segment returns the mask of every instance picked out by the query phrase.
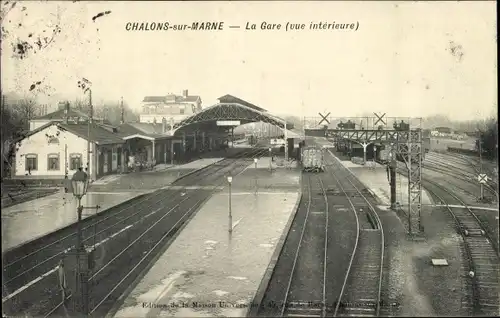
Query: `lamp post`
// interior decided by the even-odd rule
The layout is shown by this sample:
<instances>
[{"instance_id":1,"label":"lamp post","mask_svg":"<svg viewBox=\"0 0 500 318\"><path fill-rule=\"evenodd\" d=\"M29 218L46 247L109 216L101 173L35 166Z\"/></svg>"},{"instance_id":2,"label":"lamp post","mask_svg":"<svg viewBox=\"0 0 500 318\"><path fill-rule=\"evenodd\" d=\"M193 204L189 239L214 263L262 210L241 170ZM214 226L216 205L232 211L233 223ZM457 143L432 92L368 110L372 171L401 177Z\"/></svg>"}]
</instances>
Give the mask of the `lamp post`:
<instances>
[{"instance_id":1,"label":"lamp post","mask_svg":"<svg viewBox=\"0 0 500 318\"><path fill-rule=\"evenodd\" d=\"M232 176L228 176L227 179L229 185L228 190L229 188L229 212L228 219L229 217L228 224L228 229L229 233L232 233L232 207L231 196L231 192Z\"/></svg>"},{"instance_id":2,"label":"lamp post","mask_svg":"<svg viewBox=\"0 0 500 318\"><path fill-rule=\"evenodd\" d=\"M255 170L255 192L256 194L258 189L257 174L257 170ZM258 159L256 158L254 158L255 169L257 169L257 165Z\"/></svg>"},{"instance_id":3,"label":"lamp post","mask_svg":"<svg viewBox=\"0 0 500 318\"><path fill-rule=\"evenodd\" d=\"M80 167L76 173L72 177L71 182L73 195L78 199L78 204L77 211L78 215L77 230L76 259L77 261L76 282L78 297L76 297L77 306L76 310L87 316L88 311L88 275L89 269L88 256L82 241L82 231L81 226L83 206L81 204L82 197L86 194L88 186L88 176Z\"/></svg>"},{"instance_id":4,"label":"lamp post","mask_svg":"<svg viewBox=\"0 0 500 318\"><path fill-rule=\"evenodd\" d=\"M93 115L92 96L92 92L91 87L92 83L88 80L84 78L81 78L83 79L78 81L78 87L82 89L84 93L89 93L89 117L87 121L87 171L90 175L91 164L90 162L91 160L91 155L90 157L91 149L91 128L93 120ZM94 166L92 169L96 170L95 169ZM95 155L92 156L95 157Z\"/></svg>"},{"instance_id":5,"label":"lamp post","mask_svg":"<svg viewBox=\"0 0 500 318\"><path fill-rule=\"evenodd\" d=\"M269 169L271 173L272 169L272 149L270 146L269 151L269 158L270 156L269 163Z\"/></svg>"}]
</instances>

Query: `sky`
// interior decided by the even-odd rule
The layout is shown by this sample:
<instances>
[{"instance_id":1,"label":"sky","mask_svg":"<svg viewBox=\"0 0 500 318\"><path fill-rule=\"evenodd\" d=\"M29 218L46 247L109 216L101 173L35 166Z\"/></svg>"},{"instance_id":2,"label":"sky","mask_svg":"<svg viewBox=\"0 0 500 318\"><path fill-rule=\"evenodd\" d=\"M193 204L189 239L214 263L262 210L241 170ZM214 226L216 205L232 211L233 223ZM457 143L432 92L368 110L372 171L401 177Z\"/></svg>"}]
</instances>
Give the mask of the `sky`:
<instances>
[{"instance_id":1,"label":"sky","mask_svg":"<svg viewBox=\"0 0 500 318\"><path fill-rule=\"evenodd\" d=\"M408 116L423 117L442 113L457 121L484 117L496 112L497 91L496 38L496 2L327 2L300 1L294 2L152 2L112 1L45 2L21 1L7 14L1 24L9 33L2 43L2 90L38 98L43 103L57 104L56 97L72 100L85 97L76 82L83 77L91 81L94 101L124 99L132 108L140 110L143 96L160 96L188 89L190 94L201 96L204 108L215 104L218 97L231 94L275 113L301 116L319 116L317 112L331 112L333 116L343 117L383 111L389 116ZM224 30L210 31L126 31L126 22L165 22L190 25L196 21L225 22ZM18 39L32 39L39 35L48 34L57 23L62 30L46 48L21 60L12 53L11 45ZM310 22L346 23L359 25L357 30L308 30ZM263 21L283 25L281 30L260 30ZM284 30L287 22L306 25L304 30ZM92 17L105 10L112 12L92 21ZM245 30L246 22L256 24L257 30ZM37 81L42 82L36 90L29 91L30 84ZM228 28L229 25L239 25L240 29Z\"/></svg>"}]
</instances>

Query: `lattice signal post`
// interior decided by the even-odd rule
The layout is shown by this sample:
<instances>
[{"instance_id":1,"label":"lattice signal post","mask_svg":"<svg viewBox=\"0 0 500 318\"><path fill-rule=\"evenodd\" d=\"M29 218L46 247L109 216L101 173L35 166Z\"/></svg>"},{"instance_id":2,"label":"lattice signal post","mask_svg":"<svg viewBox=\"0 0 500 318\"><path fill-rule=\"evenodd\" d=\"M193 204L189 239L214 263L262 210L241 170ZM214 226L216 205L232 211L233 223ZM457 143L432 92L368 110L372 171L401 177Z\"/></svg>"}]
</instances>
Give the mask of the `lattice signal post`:
<instances>
[{"instance_id":1,"label":"lattice signal post","mask_svg":"<svg viewBox=\"0 0 500 318\"><path fill-rule=\"evenodd\" d=\"M384 144L391 147L392 160L390 164L392 170L396 168L396 159L398 156L403 159L408 169L408 230L410 235L415 235L421 233L422 184L421 179L423 152L422 137L421 118L417 118L385 117L385 114L381 115L375 113L375 117L363 117L335 118L324 116L320 118L304 118L305 127L306 134L318 136L318 131L322 131L321 135L334 138L336 144L347 142L362 144L365 154L367 145L374 143ZM329 125L320 126L320 122L324 123L327 118ZM386 129L390 124L392 129ZM401 122L406 123L401 126Z\"/></svg>"}]
</instances>

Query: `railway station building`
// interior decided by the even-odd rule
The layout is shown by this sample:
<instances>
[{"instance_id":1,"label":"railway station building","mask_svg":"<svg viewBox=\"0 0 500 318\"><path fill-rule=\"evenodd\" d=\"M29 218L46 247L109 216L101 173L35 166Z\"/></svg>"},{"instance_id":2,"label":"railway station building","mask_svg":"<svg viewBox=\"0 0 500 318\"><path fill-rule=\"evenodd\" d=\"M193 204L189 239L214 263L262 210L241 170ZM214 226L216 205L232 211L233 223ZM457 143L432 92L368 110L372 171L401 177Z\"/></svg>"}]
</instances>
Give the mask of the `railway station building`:
<instances>
[{"instance_id":1,"label":"railway station building","mask_svg":"<svg viewBox=\"0 0 500 318\"><path fill-rule=\"evenodd\" d=\"M51 114L45 115L46 122L38 123L20 139L16 141L15 158L11 173L12 179L62 179L73 174L80 167L86 168L93 181L105 175L124 172L131 157L148 163L153 166L161 163L174 164L187 161L201 152L211 151L225 147L231 138L234 127L251 122L266 122L284 129L285 121L264 109L231 95L223 95L215 105L206 108L172 125L164 119L161 123L125 123L115 126L102 122L93 121L90 126L90 137L88 120L82 120L80 116L69 116L74 113L67 108L58 115ZM89 138L91 142L90 154L87 154L87 146ZM293 123L286 123L287 130L293 128Z\"/></svg>"}]
</instances>

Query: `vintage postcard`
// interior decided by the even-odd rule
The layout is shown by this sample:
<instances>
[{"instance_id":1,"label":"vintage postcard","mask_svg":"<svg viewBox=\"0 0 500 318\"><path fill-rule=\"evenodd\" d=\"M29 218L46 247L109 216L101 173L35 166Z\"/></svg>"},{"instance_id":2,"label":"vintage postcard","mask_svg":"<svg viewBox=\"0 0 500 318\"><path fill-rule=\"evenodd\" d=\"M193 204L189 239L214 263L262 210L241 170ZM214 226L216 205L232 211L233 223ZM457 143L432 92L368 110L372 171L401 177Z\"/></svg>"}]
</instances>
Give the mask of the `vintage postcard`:
<instances>
[{"instance_id":1,"label":"vintage postcard","mask_svg":"<svg viewBox=\"0 0 500 318\"><path fill-rule=\"evenodd\" d=\"M2 312L4 317L256 317L499 316L499 243L496 1L48 1L1 1L2 281Z\"/></svg>"}]
</instances>

